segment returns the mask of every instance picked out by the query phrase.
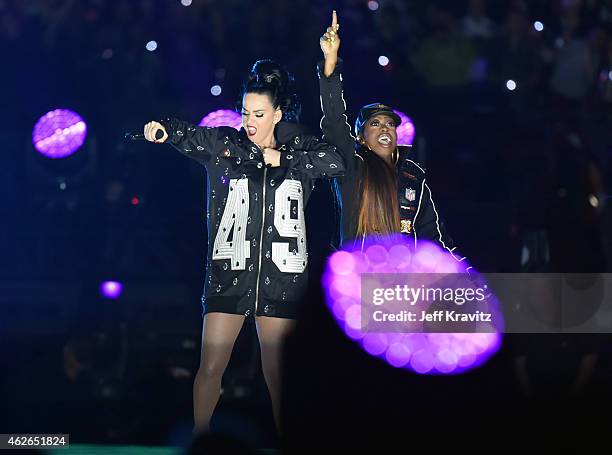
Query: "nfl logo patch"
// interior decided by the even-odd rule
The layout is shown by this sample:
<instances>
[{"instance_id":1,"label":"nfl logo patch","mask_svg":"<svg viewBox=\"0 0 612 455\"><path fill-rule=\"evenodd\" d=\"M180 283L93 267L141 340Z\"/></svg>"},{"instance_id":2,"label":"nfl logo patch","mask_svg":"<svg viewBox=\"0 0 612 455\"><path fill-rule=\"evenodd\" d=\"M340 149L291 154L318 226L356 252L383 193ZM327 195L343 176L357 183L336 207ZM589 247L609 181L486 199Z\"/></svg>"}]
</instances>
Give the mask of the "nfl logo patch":
<instances>
[{"instance_id":1,"label":"nfl logo patch","mask_svg":"<svg viewBox=\"0 0 612 455\"><path fill-rule=\"evenodd\" d=\"M416 196L416 192L414 189L410 188L406 188L405 191L405 196L408 201L414 201Z\"/></svg>"}]
</instances>

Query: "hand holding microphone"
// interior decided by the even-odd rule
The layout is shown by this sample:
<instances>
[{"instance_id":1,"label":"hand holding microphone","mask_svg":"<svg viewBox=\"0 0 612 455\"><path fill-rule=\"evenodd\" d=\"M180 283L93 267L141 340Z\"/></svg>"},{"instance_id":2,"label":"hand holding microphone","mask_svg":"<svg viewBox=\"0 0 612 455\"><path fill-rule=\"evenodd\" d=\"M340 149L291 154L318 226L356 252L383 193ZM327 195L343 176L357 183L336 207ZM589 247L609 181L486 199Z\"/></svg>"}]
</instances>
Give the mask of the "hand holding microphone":
<instances>
[{"instance_id":1,"label":"hand holding microphone","mask_svg":"<svg viewBox=\"0 0 612 455\"><path fill-rule=\"evenodd\" d=\"M165 129L162 124L158 122L153 121L148 123L144 126L144 136L146 140L157 143L162 143L166 141L168 137L168 135ZM161 131L161 137L160 133Z\"/></svg>"},{"instance_id":2,"label":"hand holding microphone","mask_svg":"<svg viewBox=\"0 0 612 455\"><path fill-rule=\"evenodd\" d=\"M137 140L146 140L152 142L159 143L163 143L168 139L168 135L165 129L161 123L153 121L151 121L144 126L144 133L126 133L125 136L126 139Z\"/></svg>"}]
</instances>

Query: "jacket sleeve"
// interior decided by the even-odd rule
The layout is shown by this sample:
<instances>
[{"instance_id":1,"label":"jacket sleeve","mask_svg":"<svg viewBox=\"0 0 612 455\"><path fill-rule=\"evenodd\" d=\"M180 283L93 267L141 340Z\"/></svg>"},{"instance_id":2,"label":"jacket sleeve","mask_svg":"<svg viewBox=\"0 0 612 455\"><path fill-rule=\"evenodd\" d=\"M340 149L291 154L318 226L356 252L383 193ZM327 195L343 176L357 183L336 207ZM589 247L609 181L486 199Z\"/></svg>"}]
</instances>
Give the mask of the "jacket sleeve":
<instances>
[{"instance_id":1,"label":"jacket sleeve","mask_svg":"<svg viewBox=\"0 0 612 455\"><path fill-rule=\"evenodd\" d=\"M341 71L342 61L339 59L333 73L327 78L323 72L323 62L319 62L317 66L319 81L321 106L323 115L320 124L324 140L337 147L344 159L348 168L355 159L355 138L351 135L351 130L346 113L346 105L343 94L342 78Z\"/></svg>"},{"instance_id":2,"label":"jacket sleeve","mask_svg":"<svg viewBox=\"0 0 612 455\"><path fill-rule=\"evenodd\" d=\"M166 130L168 135L167 143L171 145L184 155L195 160L204 165L209 162L214 153L219 133L217 128L201 127L173 118L167 118L160 121Z\"/></svg>"},{"instance_id":3,"label":"jacket sleeve","mask_svg":"<svg viewBox=\"0 0 612 455\"><path fill-rule=\"evenodd\" d=\"M456 248L452 239L448 233L443 222L440 217L435 204L433 200L431 190L426 180L423 179L420 205L418 210L414 228L417 239L423 239L432 241L436 243L445 250L449 252L453 258L461 262L467 258L459 255L454 252ZM468 271L472 267L468 267Z\"/></svg>"},{"instance_id":4,"label":"jacket sleeve","mask_svg":"<svg viewBox=\"0 0 612 455\"><path fill-rule=\"evenodd\" d=\"M281 167L287 167L311 178L325 178L336 177L344 175L345 169L344 161L338 152L336 147L320 140L314 136L310 135L301 135L296 137L288 152L281 153L280 164Z\"/></svg>"}]
</instances>

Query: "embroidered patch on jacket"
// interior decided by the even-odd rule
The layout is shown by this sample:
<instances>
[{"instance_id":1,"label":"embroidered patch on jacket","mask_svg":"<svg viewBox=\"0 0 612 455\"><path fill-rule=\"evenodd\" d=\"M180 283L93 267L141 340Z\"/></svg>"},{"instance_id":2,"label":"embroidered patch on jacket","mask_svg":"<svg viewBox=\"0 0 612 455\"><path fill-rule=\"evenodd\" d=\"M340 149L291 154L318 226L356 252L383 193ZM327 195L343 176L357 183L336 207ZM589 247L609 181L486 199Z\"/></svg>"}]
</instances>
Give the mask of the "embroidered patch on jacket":
<instances>
[{"instance_id":1,"label":"embroidered patch on jacket","mask_svg":"<svg viewBox=\"0 0 612 455\"><path fill-rule=\"evenodd\" d=\"M403 171L404 178L405 177L413 180L417 180L417 177L412 174L405 171Z\"/></svg>"},{"instance_id":2,"label":"embroidered patch on jacket","mask_svg":"<svg viewBox=\"0 0 612 455\"><path fill-rule=\"evenodd\" d=\"M416 192L414 189L410 188L406 188L405 191L405 196L408 201L414 201L416 197Z\"/></svg>"},{"instance_id":3,"label":"embroidered patch on jacket","mask_svg":"<svg viewBox=\"0 0 612 455\"><path fill-rule=\"evenodd\" d=\"M410 220L401 220L401 233L411 233L412 229L412 221Z\"/></svg>"}]
</instances>

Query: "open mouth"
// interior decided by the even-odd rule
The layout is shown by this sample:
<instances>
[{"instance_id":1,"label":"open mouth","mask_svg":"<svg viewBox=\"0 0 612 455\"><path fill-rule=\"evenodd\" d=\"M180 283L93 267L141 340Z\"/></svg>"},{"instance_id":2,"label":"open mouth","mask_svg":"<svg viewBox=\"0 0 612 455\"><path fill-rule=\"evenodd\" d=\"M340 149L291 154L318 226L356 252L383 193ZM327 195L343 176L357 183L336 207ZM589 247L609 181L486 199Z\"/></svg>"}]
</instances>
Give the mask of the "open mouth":
<instances>
[{"instance_id":1,"label":"open mouth","mask_svg":"<svg viewBox=\"0 0 612 455\"><path fill-rule=\"evenodd\" d=\"M247 132L249 136L254 136L256 134L257 130L257 128L251 126L247 126Z\"/></svg>"},{"instance_id":2,"label":"open mouth","mask_svg":"<svg viewBox=\"0 0 612 455\"><path fill-rule=\"evenodd\" d=\"M391 135L384 133L378 137L378 142L383 145L390 145L392 141Z\"/></svg>"}]
</instances>

